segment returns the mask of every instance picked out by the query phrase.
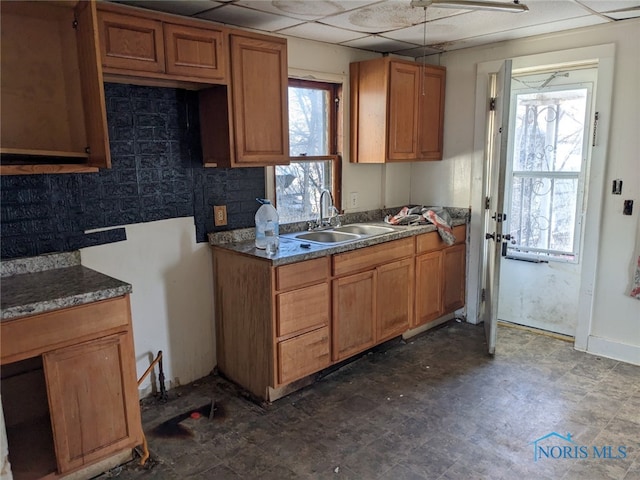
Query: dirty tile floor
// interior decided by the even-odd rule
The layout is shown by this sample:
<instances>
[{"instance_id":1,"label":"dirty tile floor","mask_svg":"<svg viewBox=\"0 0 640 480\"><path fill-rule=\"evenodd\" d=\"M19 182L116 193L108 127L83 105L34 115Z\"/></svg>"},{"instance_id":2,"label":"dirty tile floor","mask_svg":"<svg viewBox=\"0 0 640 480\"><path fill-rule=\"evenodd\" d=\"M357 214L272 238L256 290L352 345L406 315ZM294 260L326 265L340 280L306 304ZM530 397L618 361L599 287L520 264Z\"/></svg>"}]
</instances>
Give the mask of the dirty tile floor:
<instances>
[{"instance_id":1,"label":"dirty tile floor","mask_svg":"<svg viewBox=\"0 0 640 480\"><path fill-rule=\"evenodd\" d=\"M497 353L493 359L485 353L484 328L453 321L407 342L394 341L326 376L313 385L269 405L260 406L242 397L234 386L215 375L169 392L169 402L143 401L143 423L153 457L147 468L140 468L135 461L101 476L125 479L395 479L493 479L589 479L640 479L640 367L578 352L566 341L503 326L499 328ZM589 458L560 458L534 458L533 441L553 432L563 436L570 432L575 445L587 447ZM150 433L158 424L174 416L207 403L212 398L218 407L213 418L188 419L181 423L193 434L187 438L161 438ZM625 447L625 458L593 458L592 447L611 446L614 455L619 445ZM552 436L559 446L567 444Z\"/></svg>"}]
</instances>

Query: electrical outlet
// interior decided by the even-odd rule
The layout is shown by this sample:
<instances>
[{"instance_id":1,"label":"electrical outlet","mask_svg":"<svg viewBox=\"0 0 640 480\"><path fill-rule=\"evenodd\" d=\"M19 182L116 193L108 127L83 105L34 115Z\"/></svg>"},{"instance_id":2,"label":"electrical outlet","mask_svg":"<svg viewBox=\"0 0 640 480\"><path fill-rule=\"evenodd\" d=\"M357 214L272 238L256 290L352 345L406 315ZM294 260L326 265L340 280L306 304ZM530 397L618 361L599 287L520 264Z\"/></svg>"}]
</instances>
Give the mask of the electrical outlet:
<instances>
[{"instance_id":1,"label":"electrical outlet","mask_svg":"<svg viewBox=\"0 0 640 480\"><path fill-rule=\"evenodd\" d=\"M227 215L226 206L222 205L224 206L215 206L213 207L214 211L214 222L215 226L223 226L227 225Z\"/></svg>"},{"instance_id":2,"label":"electrical outlet","mask_svg":"<svg viewBox=\"0 0 640 480\"><path fill-rule=\"evenodd\" d=\"M358 205L358 193L356 192L351 192L350 195L350 200L349 204L350 208L356 208Z\"/></svg>"}]
</instances>

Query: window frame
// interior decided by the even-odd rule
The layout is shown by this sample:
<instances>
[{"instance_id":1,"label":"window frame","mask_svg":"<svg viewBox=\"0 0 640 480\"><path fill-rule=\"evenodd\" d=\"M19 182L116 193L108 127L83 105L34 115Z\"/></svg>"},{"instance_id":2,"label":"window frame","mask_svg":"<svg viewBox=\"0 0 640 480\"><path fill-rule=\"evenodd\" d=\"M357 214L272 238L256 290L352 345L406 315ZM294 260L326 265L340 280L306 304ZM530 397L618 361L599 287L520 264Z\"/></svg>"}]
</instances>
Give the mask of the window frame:
<instances>
[{"instance_id":1,"label":"window frame","mask_svg":"<svg viewBox=\"0 0 640 480\"><path fill-rule=\"evenodd\" d=\"M334 108L329 108L328 123L328 139L329 155L312 156L302 155L289 157L290 162L298 162L331 161L331 191L334 201L334 205L342 214L342 161L341 150L343 137L342 130L342 84L329 82L294 78L289 78L288 83L288 87L295 87L322 90L329 92L329 96L333 101ZM268 180L269 186L273 193L273 203L277 206L276 180L275 167L273 167Z\"/></svg>"},{"instance_id":2,"label":"window frame","mask_svg":"<svg viewBox=\"0 0 640 480\"><path fill-rule=\"evenodd\" d=\"M549 171L522 171L513 169L514 136L510 134L508 151L507 174L510 178L505 194L505 212L511 212L512 206L512 187L514 178L539 178L552 180L565 178L577 180L576 206L574 226L573 252L569 252L531 247L524 247L519 244L507 245L507 258L548 261L554 262L579 264L581 260L582 243L584 239L584 208L586 197L586 180L589 167L590 149L589 133L593 114L593 103L595 86L593 82L587 81L574 81L542 88L524 88L512 89L511 94L510 122L515 122L508 127L513 131L516 119L517 96L521 94L535 93L543 91L559 91L570 90L579 88L586 89L585 122L585 128L583 142L583 156L580 170L563 172ZM513 219L509 218L509 225Z\"/></svg>"}]
</instances>

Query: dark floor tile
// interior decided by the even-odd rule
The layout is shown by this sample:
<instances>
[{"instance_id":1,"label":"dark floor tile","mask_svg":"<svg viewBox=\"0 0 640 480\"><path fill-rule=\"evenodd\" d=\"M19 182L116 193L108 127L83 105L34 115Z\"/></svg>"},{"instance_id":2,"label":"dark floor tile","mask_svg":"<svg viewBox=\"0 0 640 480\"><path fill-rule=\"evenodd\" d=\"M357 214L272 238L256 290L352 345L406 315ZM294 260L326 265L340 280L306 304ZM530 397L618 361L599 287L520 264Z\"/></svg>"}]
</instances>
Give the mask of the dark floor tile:
<instances>
[{"instance_id":1,"label":"dark floor tile","mask_svg":"<svg viewBox=\"0 0 640 480\"><path fill-rule=\"evenodd\" d=\"M396 342L362 356L302 390L269 405L259 405L246 399L239 388L217 376L206 377L193 384L171 390L168 403L143 401L143 427L148 432L167 419L214 399L217 408L213 419L187 420L183 423L193 435L183 440L148 436L150 448L157 462L149 469L127 464L119 476L121 480L156 479L355 479L514 479L640 479L640 368L574 351L572 344L517 329L498 328L498 350L493 358L486 354L483 327L453 322L403 343ZM534 462L531 441L553 431L570 434L581 445L629 443L628 456L620 461L600 459Z\"/></svg>"}]
</instances>

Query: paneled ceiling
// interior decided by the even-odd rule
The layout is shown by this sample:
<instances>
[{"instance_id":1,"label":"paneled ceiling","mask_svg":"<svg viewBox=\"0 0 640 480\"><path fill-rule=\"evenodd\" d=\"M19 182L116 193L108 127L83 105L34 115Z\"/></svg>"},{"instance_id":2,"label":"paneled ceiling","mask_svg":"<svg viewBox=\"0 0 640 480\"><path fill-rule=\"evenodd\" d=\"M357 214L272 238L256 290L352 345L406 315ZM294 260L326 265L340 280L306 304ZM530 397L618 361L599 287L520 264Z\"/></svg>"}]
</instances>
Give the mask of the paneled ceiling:
<instances>
[{"instance_id":1,"label":"paneled ceiling","mask_svg":"<svg viewBox=\"0 0 640 480\"><path fill-rule=\"evenodd\" d=\"M383 53L392 53L414 57L502 41L561 31L581 27L619 21L640 16L640 0L520 0L530 11L519 13L444 7L433 4L426 8L410 6L410 0L125 0L120 3L207 20L228 25L351 47ZM497 0L509 4L514 0Z\"/></svg>"}]
</instances>

